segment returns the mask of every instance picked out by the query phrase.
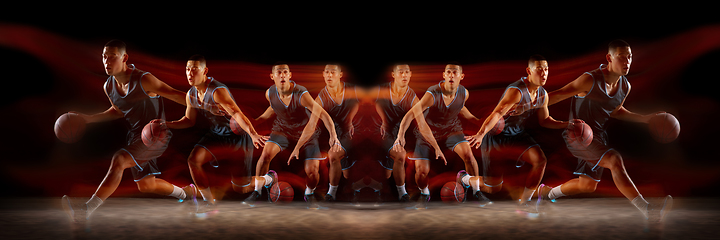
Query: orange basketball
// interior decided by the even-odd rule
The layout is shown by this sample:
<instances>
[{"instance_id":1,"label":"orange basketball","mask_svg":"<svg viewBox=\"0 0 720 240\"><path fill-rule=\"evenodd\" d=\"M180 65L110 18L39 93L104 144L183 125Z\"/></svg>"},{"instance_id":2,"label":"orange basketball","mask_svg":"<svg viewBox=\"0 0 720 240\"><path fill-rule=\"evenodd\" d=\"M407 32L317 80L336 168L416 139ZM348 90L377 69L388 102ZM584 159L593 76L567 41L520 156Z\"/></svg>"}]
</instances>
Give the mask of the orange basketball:
<instances>
[{"instance_id":1,"label":"orange basketball","mask_svg":"<svg viewBox=\"0 0 720 240\"><path fill-rule=\"evenodd\" d=\"M161 147L165 145L168 138L169 132L168 128L164 125L164 121L156 121L154 120L147 124L146 124L142 131L142 140L145 145L150 148L157 148Z\"/></svg>"},{"instance_id":2,"label":"orange basketball","mask_svg":"<svg viewBox=\"0 0 720 240\"><path fill-rule=\"evenodd\" d=\"M73 113L65 113L58 118L55 123L54 127L54 131L57 138L61 141L67 143L73 143L78 141L83 135L85 130L86 124L83 118L77 114Z\"/></svg>"},{"instance_id":3,"label":"orange basketball","mask_svg":"<svg viewBox=\"0 0 720 240\"><path fill-rule=\"evenodd\" d=\"M271 188L270 195L270 197L269 195L271 201L277 203L282 203L291 202L293 199L294 195L294 191L292 187L289 183L280 181L277 183L278 185L277 191L276 188Z\"/></svg>"},{"instance_id":4,"label":"orange basketball","mask_svg":"<svg viewBox=\"0 0 720 240\"><path fill-rule=\"evenodd\" d=\"M237 122L234 118L231 118L229 122L230 127L234 134L235 133L236 135L240 135L244 133L244 131Z\"/></svg>"},{"instance_id":5,"label":"orange basketball","mask_svg":"<svg viewBox=\"0 0 720 240\"><path fill-rule=\"evenodd\" d=\"M593 137L593 133L591 127L581 120L577 119L573 119L569 121L567 129L567 134L568 140L567 138L568 143L575 144L579 144L585 147L589 146L592 141Z\"/></svg>"},{"instance_id":6,"label":"orange basketball","mask_svg":"<svg viewBox=\"0 0 720 240\"><path fill-rule=\"evenodd\" d=\"M448 203L458 203L463 201L465 197L465 189L459 183L453 182L446 182L448 183L444 184L441 190L441 198L443 202ZM461 191L456 197L455 190L456 184L458 189L461 189Z\"/></svg>"},{"instance_id":7,"label":"orange basketball","mask_svg":"<svg viewBox=\"0 0 720 240\"><path fill-rule=\"evenodd\" d=\"M505 126L505 123L504 118L500 118L495 125L489 132L490 135L496 135L502 132Z\"/></svg>"},{"instance_id":8,"label":"orange basketball","mask_svg":"<svg viewBox=\"0 0 720 240\"><path fill-rule=\"evenodd\" d=\"M680 130L680 125L678 120L672 114L666 113L661 113L652 117L649 122L649 126L651 134L655 140L661 143L668 143L673 141L679 136Z\"/></svg>"}]
</instances>

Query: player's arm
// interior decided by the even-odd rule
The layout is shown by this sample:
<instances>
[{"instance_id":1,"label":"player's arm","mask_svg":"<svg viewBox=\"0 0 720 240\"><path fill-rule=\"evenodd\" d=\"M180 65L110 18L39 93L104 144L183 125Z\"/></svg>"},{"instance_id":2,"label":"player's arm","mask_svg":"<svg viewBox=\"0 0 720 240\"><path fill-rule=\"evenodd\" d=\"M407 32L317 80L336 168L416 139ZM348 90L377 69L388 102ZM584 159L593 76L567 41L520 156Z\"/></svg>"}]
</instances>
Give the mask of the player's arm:
<instances>
[{"instance_id":1,"label":"player's arm","mask_svg":"<svg viewBox=\"0 0 720 240\"><path fill-rule=\"evenodd\" d=\"M434 98L430 93L426 92L422 98L406 113L401 122L396 141L392 150L399 151L405 146L405 133L413 119L416 120L418 129L422 136L434 149L436 154L436 158L441 158L446 163L445 158L433 135L431 130L424 118L423 110L431 106L433 102Z\"/></svg>"},{"instance_id":2,"label":"player's arm","mask_svg":"<svg viewBox=\"0 0 720 240\"><path fill-rule=\"evenodd\" d=\"M166 126L171 129L182 129L191 127L195 125L197 111L190 103L190 98L189 94L186 94L186 110L185 114L181 119L174 121L170 121L166 122Z\"/></svg>"},{"instance_id":3,"label":"player's arm","mask_svg":"<svg viewBox=\"0 0 720 240\"><path fill-rule=\"evenodd\" d=\"M382 107L378 102L380 95L379 93L380 89L379 87L375 87L372 91L376 92L377 94L375 100L375 108L377 113L381 120L381 125L380 130L381 138L384 139L386 135L387 123L387 117Z\"/></svg>"},{"instance_id":4,"label":"player's arm","mask_svg":"<svg viewBox=\"0 0 720 240\"><path fill-rule=\"evenodd\" d=\"M330 135L330 151L338 152L341 148L339 140L337 138L337 134L335 130L334 123L329 115L320 105L320 104L312 99L309 93L305 92L308 94L303 93L301 97L301 105L305 107L311 111L311 115L308 122L304 128L300 138L297 143L288 160L288 166L292 159L298 159L300 148L312 137L319 119L322 120Z\"/></svg>"},{"instance_id":5,"label":"player's arm","mask_svg":"<svg viewBox=\"0 0 720 240\"><path fill-rule=\"evenodd\" d=\"M274 116L274 111L271 106L268 106L268 107L263 114L262 114L258 117L253 120L255 120L254 124L257 125L258 125L265 121ZM265 93L266 99L268 100L269 104L270 102L268 95L268 91L270 90L266 90L266 95Z\"/></svg>"},{"instance_id":6,"label":"player's arm","mask_svg":"<svg viewBox=\"0 0 720 240\"><path fill-rule=\"evenodd\" d=\"M485 119L476 135L466 137L471 147L479 148L485 135L496 125L498 121L514 107L521 100L522 94L518 89L514 88L508 88L504 94L503 97L493 110Z\"/></svg>"},{"instance_id":7,"label":"player's arm","mask_svg":"<svg viewBox=\"0 0 720 240\"><path fill-rule=\"evenodd\" d=\"M584 74L579 77L561 88L557 90L553 91L548 94L548 105L552 105L573 96L580 94L587 94L592 88L593 82L593 78L588 74Z\"/></svg>"},{"instance_id":8,"label":"player's arm","mask_svg":"<svg viewBox=\"0 0 720 240\"><path fill-rule=\"evenodd\" d=\"M459 114L460 116L476 125L481 126L483 122L478 118L471 113L464 105ZM466 88L465 100L466 102L469 96L469 92Z\"/></svg>"},{"instance_id":9,"label":"player's arm","mask_svg":"<svg viewBox=\"0 0 720 240\"><path fill-rule=\"evenodd\" d=\"M553 129L561 129L567 127L568 123L567 121L558 121L553 118L549 115L548 105L548 101L545 101L542 107L538 109L538 112L537 112L539 124L543 127ZM547 92L545 98L545 99L549 99L547 97Z\"/></svg>"},{"instance_id":10,"label":"player's arm","mask_svg":"<svg viewBox=\"0 0 720 240\"><path fill-rule=\"evenodd\" d=\"M214 91L213 96L214 101L224 109L238 124L251 138L254 146L257 149L264 146L267 137L261 136L256 132L251 122L243 113L232 98L228 90L229 89L221 88L216 91Z\"/></svg>"},{"instance_id":11,"label":"player's arm","mask_svg":"<svg viewBox=\"0 0 720 240\"><path fill-rule=\"evenodd\" d=\"M145 91L155 93L161 96L169 99L182 105L186 105L185 97L185 93L173 88L167 84L151 74L146 74L142 77L141 82L142 86Z\"/></svg>"},{"instance_id":12,"label":"player's arm","mask_svg":"<svg viewBox=\"0 0 720 240\"><path fill-rule=\"evenodd\" d=\"M87 123L100 122L111 121L117 119L122 118L124 115L121 110L118 109L112 102L107 94L107 92L105 92L107 97L110 101L111 105L108 109L102 112L90 115L72 111L70 112L73 113L78 114Z\"/></svg>"},{"instance_id":13,"label":"player's arm","mask_svg":"<svg viewBox=\"0 0 720 240\"><path fill-rule=\"evenodd\" d=\"M348 116L345 125L346 123L346 128L349 132L349 135L351 139L354 134L354 129L353 120L359 110L360 105L359 101L357 104L355 104L348 114Z\"/></svg>"},{"instance_id":14,"label":"player's arm","mask_svg":"<svg viewBox=\"0 0 720 240\"><path fill-rule=\"evenodd\" d=\"M625 121L637 122L642 123L648 123L652 117L653 117L658 114L664 112L658 112L646 115L644 115L638 114L628 110L623 106L626 99L626 97L619 106L612 112L610 116L617 119ZM630 90L630 86L627 93L629 94Z\"/></svg>"}]
</instances>

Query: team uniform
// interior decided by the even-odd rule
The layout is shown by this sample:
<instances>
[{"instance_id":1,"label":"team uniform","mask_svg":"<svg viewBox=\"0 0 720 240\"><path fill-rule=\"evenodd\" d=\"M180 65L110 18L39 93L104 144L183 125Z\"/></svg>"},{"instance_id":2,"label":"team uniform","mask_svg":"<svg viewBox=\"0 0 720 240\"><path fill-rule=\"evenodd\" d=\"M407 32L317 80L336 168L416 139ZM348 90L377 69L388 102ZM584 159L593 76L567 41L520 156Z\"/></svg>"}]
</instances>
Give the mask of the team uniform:
<instances>
[{"instance_id":1,"label":"team uniform","mask_svg":"<svg viewBox=\"0 0 720 240\"><path fill-rule=\"evenodd\" d=\"M505 126L501 133L494 135L486 134L481 145L484 177L501 178L501 182L493 185L484 184L492 188L498 186L502 183L503 172L497 168L500 164L499 160L509 159L518 160L516 166L520 167L521 162L520 157L528 150L533 147L538 145L531 135L525 129L525 124L526 120L535 114L538 108L544 107L546 99L546 91L543 87L539 86L536 94L536 99L532 99L530 95L525 82L528 78L524 77L507 86L501 100L506 92L511 89L518 89L521 93L521 99L516 105L515 109L507 113L503 118L505 122Z\"/></svg>"},{"instance_id":2,"label":"team uniform","mask_svg":"<svg viewBox=\"0 0 720 240\"><path fill-rule=\"evenodd\" d=\"M289 81L294 85L291 95L291 100L287 106L280 98L276 85L271 86L268 91L268 96L270 101L270 105L277 116L273 124L272 131L268 141L277 145L284 151L290 147L294 147L301 136L305 126L308 122L312 113L301 104L301 96L309 91L303 86L299 85L293 81ZM325 159L321 154L319 147L318 138L321 129L316 129L312 136L304 145L301 149L299 156L307 160L321 160Z\"/></svg>"},{"instance_id":3,"label":"team uniform","mask_svg":"<svg viewBox=\"0 0 720 240\"><path fill-rule=\"evenodd\" d=\"M104 88L110 100L122 113L128 128L128 132L126 136L126 146L121 149L129 154L133 159L136 165L132 169L133 178L136 182L150 175L157 175L161 173L158 169L156 159L161 156L166 149L172 136L170 131L166 138L160 141L165 145L149 148L143 143L141 137L144 126L154 119L165 119L163 102L161 96L150 97L143 88L141 82L142 77L150 73L138 69L132 64L127 65L132 71L128 85L128 89L125 95L119 93L117 87L116 81L114 76L110 76L104 84Z\"/></svg>"},{"instance_id":4,"label":"team uniform","mask_svg":"<svg viewBox=\"0 0 720 240\"><path fill-rule=\"evenodd\" d=\"M425 119L429 127L439 146L451 150L460 143L467 142L462 131L462 126L458 116L464 105L466 97L466 90L464 86L459 85L455 97L451 103L447 105L444 103L441 84L445 81L441 81L439 84L429 87L426 92L431 94L433 98L433 104L424 111ZM429 142L422 137L418 137L417 139L413 158L408 158L411 160L430 160L432 155L433 148ZM416 135L420 135L418 132Z\"/></svg>"},{"instance_id":5,"label":"team uniform","mask_svg":"<svg viewBox=\"0 0 720 240\"><path fill-rule=\"evenodd\" d=\"M358 105L359 101L357 98L356 89L354 85L348 83L344 83L344 87L342 99L340 103L336 103L327 91L327 87L323 88L318 95L321 102L321 105L326 112L330 115L335 125L335 129L342 147L345 152L345 157L341 161L342 170L346 170L350 168L355 164L356 160L348 158L353 145L351 139L352 137L349 130L345 124L353 119L348 119L353 108ZM351 90L351 95L346 98L346 93Z\"/></svg>"},{"instance_id":6,"label":"team uniform","mask_svg":"<svg viewBox=\"0 0 720 240\"><path fill-rule=\"evenodd\" d=\"M196 87L191 87L187 94L190 100L191 107L198 109L199 115L207 119L210 124L209 130L195 146L204 147L212 156L214 162L221 158L232 158L238 156L238 151L242 151L242 160L246 171L244 177L252 176L252 158L254 149L251 137L244 131L238 135L233 132L230 126L231 115L224 111L214 100L214 92L219 89L226 89L232 98L227 86L211 77L208 77L207 87L203 99L199 99ZM233 185L241 186L249 184L245 183L236 182L234 174L231 181Z\"/></svg>"},{"instance_id":7,"label":"team uniform","mask_svg":"<svg viewBox=\"0 0 720 240\"><path fill-rule=\"evenodd\" d=\"M567 130L563 132L568 148L573 155L578 158L578 165L574 173L577 175L585 175L599 182L604 168L599 167L599 163L603 156L613 148L607 147L608 141L608 137L606 131L606 123L609 119L611 114L624 100L630 88L630 84L624 75L619 81L617 92L611 97L607 92L602 69L607 67L603 64L597 69L584 73L590 75L593 79L593 86L589 92L583 97L573 96L571 103L570 119L580 119L590 126L593 132L593 139L591 143L588 147L579 146L575 144L571 144L567 137Z\"/></svg>"},{"instance_id":8,"label":"team uniform","mask_svg":"<svg viewBox=\"0 0 720 240\"><path fill-rule=\"evenodd\" d=\"M386 135L384 139L381 140L381 145L382 149L386 150L386 156L383 160L378 160L383 167L389 170L393 170L394 161L389 157L389 153L392 148L397 137L401 121L407 112L412 108L416 94L413 89L408 87L406 92L403 96L402 99L395 104L393 102L391 90L391 83L390 82L380 85L375 103L378 104L382 110L386 118L386 123L387 129L383 129ZM382 123L378 123L378 130Z\"/></svg>"}]
</instances>

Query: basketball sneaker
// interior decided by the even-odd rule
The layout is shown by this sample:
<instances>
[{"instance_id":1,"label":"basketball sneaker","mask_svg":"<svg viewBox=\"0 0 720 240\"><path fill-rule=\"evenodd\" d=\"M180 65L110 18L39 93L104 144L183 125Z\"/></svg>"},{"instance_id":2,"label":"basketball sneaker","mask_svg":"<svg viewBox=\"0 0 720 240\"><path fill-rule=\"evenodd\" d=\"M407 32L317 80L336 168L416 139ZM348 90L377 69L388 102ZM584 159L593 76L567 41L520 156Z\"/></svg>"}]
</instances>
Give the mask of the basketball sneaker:
<instances>
[{"instance_id":1,"label":"basketball sneaker","mask_svg":"<svg viewBox=\"0 0 720 240\"><path fill-rule=\"evenodd\" d=\"M261 195L260 192L256 191L253 191L242 203L251 207L254 207L257 200Z\"/></svg>"},{"instance_id":2,"label":"basketball sneaker","mask_svg":"<svg viewBox=\"0 0 720 240\"><path fill-rule=\"evenodd\" d=\"M304 195L304 200L306 201L308 210L309 209L319 209L319 204L318 206L317 200L314 195L315 194L307 194L309 195Z\"/></svg>"},{"instance_id":3,"label":"basketball sneaker","mask_svg":"<svg viewBox=\"0 0 720 240\"><path fill-rule=\"evenodd\" d=\"M461 194L463 195L463 199L459 199L458 196L460 196L460 193L465 193L466 189L470 187L470 185L465 184L462 180L462 178L466 175L468 175L465 170L461 170L457 173L456 178L456 183L454 191L454 197L455 195L457 201L460 202L465 202L465 194ZM463 186L460 189L459 186Z\"/></svg>"},{"instance_id":4,"label":"basketball sneaker","mask_svg":"<svg viewBox=\"0 0 720 240\"><path fill-rule=\"evenodd\" d=\"M64 210L69 216L71 222L76 223L82 223L86 222L89 217L88 211L87 210L87 206L84 202L80 202L74 201L65 194L62 198L62 205Z\"/></svg>"},{"instance_id":5,"label":"basketball sneaker","mask_svg":"<svg viewBox=\"0 0 720 240\"><path fill-rule=\"evenodd\" d=\"M266 183L265 186L265 187L268 191L269 192L274 192L278 193L278 194L277 198L281 197L280 196L280 191L278 181L278 177L276 172L272 170L269 170L266 174L266 176L268 176L272 178L272 181L270 186L269 187ZM274 199L269 198L267 199L271 202L275 202L279 199Z\"/></svg>"},{"instance_id":6,"label":"basketball sneaker","mask_svg":"<svg viewBox=\"0 0 720 240\"><path fill-rule=\"evenodd\" d=\"M478 191L473 195L476 199L477 203L479 207L485 207L485 206L493 204L494 203L481 192L483 191Z\"/></svg>"},{"instance_id":7,"label":"basketball sneaker","mask_svg":"<svg viewBox=\"0 0 720 240\"><path fill-rule=\"evenodd\" d=\"M673 203L673 199L671 195L667 195L663 200L662 204L648 204L647 209L646 215L646 219L650 222L662 222L665 218L667 214L671 211Z\"/></svg>"},{"instance_id":8,"label":"basketball sneaker","mask_svg":"<svg viewBox=\"0 0 720 240\"><path fill-rule=\"evenodd\" d=\"M430 199L430 195L420 194L420 195L415 206L416 209L427 209L427 205Z\"/></svg>"}]
</instances>

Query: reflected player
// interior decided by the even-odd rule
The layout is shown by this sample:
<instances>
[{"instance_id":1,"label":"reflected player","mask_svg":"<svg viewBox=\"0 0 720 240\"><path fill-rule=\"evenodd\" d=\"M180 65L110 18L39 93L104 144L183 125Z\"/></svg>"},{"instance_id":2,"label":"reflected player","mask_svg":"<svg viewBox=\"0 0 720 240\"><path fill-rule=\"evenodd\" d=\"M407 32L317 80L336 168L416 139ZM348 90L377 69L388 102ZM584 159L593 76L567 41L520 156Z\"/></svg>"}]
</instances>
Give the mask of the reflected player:
<instances>
[{"instance_id":1,"label":"reflected player","mask_svg":"<svg viewBox=\"0 0 720 240\"><path fill-rule=\"evenodd\" d=\"M165 145L159 148L150 149L141 141L141 133L144 126L154 119L164 119L163 97L181 104L185 106L184 94L168 85L149 73L138 69L132 64L127 64L129 57L126 51L126 44L118 40L111 40L104 47L102 55L105 72L109 76L104 85L104 91L111 104L110 108L100 113L89 115L78 113L87 123L108 121L123 118L128 128L126 139L126 145L114 154L108 171L97 190L87 202L81 204L73 202L67 195L63 197L63 207L74 221L88 220L90 216L119 186L124 170L130 168L135 182L140 192L171 196L184 200L194 195L194 188L192 184L182 189L162 179L154 177L160 173L156 162L166 148L172 134L168 134L167 138L163 139Z\"/></svg>"},{"instance_id":2,"label":"reflected player","mask_svg":"<svg viewBox=\"0 0 720 240\"><path fill-rule=\"evenodd\" d=\"M463 161L467 172L471 176L478 176L478 166L469 144L462 131L462 127L458 115L475 124L482 125L481 121L471 114L464 105L469 95L468 91L459 83L464 77L460 64L447 64L443 73L444 80L437 84L430 87L416 105L403 117L398 134L393 147L394 151L401 152L405 144L404 135L411 121L415 119L422 138L417 138L414 155L410 160L415 160L416 174L416 182L421 191L416 208L425 208L430 198L427 175L429 171L431 152L435 153L435 159L440 159L447 165L443 150L448 149L458 154ZM479 190L474 196L479 200L481 206L491 203ZM438 146L438 142L442 144L442 148Z\"/></svg>"},{"instance_id":3,"label":"reflected player","mask_svg":"<svg viewBox=\"0 0 720 240\"><path fill-rule=\"evenodd\" d=\"M243 194L243 186L249 186L252 175L252 163L253 147L258 148L263 146L267 137L258 135L253 126L237 105L227 86L207 75L209 70L206 60L202 55L193 55L188 60L185 68L187 80L191 87L185 98L187 106L185 115L180 120L167 122L167 127L173 129L182 129L194 126L198 117L204 117L211 125L209 130L194 147L188 158L188 163L194 183L205 202L197 207L198 212L214 211L215 200L210 190L208 178L202 166L206 163L221 158L231 158L238 155L242 162L237 164L235 160L231 165L243 165L246 173L234 172L240 169L233 169L231 182L234 190ZM244 130L239 136L232 131L230 124L232 118Z\"/></svg>"},{"instance_id":4,"label":"reflected player","mask_svg":"<svg viewBox=\"0 0 720 240\"><path fill-rule=\"evenodd\" d=\"M475 192L481 190L490 193L497 192L502 188L503 180L503 171L499 166L502 160L513 160L525 162L531 164L531 169L526 179L523 192L517 202L524 208L535 213L536 209L531 209L526 207L541 181L544 173L547 160L543 151L530 134L525 131L526 120L536 114L540 125L547 128L558 129L565 128L568 123L554 120L549 114L547 106L547 94L544 88L548 75L548 64L545 58L539 55L532 55L529 60L526 68L527 76L508 85L500 100L494 109L487 117L476 135L466 137L474 148L482 147L482 157L484 172L483 177L471 178L462 171L458 175L463 186L472 187ZM501 133L494 135L488 134L500 119L504 119L505 125Z\"/></svg>"},{"instance_id":5,"label":"reflected player","mask_svg":"<svg viewBox=\"0 0 720 240\"><path fill-rule=\"evenodd\" d=\"M319 160L323 160L319 147L318 138L319 133L314 124L308 124L312 117L322 120L330 135L330 152L336 152L342 149L335 130L335 126L330 116L324 111L322 107L314 101L304 86L299 85L291 80L292 74L287 64L273 65L270 77L275 83L267 90L265 95L270 105L262 115L256 119L259 123L277 114L273 125L271 134L265 146L257 164L254 190L251 194L243 203L252 206L260 195L263 186L277 188L277 174L269 169L270 161L281 151L293 147L288 164L294 159L302 158L304 161L305 171L307 175L306 182L305 199L311 208L317 207L314 192L319 180Z\"/></svg>"},{"instance_id":6,"label":"reflected player","mask_svg":"<svg viewBox=\"0 0 720 240\"><path fill-rule=\"evenodd\" d=\"M633 59L630 45L622 40L614 40L608 46L608 51L606 55L607 65L603 64L597 69L585 73L562 88L549 93L549 101L550 105L571 97L571 104L570 115L571 119L581 119L590 126L593 131L593 139L588 147L583 148L568 144L568 148L573 155L578 158L578 166L574 173L579 176L559 186L552 188L542 185L539 189L539 195L541 199L551 200L564 196L594 192L600 179L604 168L610 169L615 184L619 191L651 221L661 221L663 217L670 209L672 205L672 197L667 195L663 206L650 205L639 192L626 171L621 155L615 149L608 147L607 122L611 117L619 120L646 123L658 113L642 115L630 111L622 106L631 89L630 83L625 76L628 74Z\"/></svg>"},{"instance_id":7,"label":"reflected player","mask_svg":"<svg viewBox=\"0 0 720 240\"><path fill-rule=\"evenodd\" d=\"M386 170L386 176L388 177L392 174L395 181L398 193L399 201L409 203L410 199L405 187L405 158L407 153L404 148L399 148L395 151L391 151L398 136L401 121L407 112L419 101L414 90L408 86L412 76L412 72L408 64L398 64L393 67L392 76L394 81L380 85L377 90L376 105L376 109L381 120L380 132L381 140L381 147L387 154L384 159L379 161Z\"/></svg>"},{"instance_id":8,"label":"reflected player","mask_svg":"<svg viewBox=\"0 0 720 240\"><path fill-rule=\"evenodd\" d=\"M323 75L326 86L319 93L315 100L327 112L334 122L336 132L342 148L337 151L328 151L329 165L329 188L327 193L324 198L324 202L334 202L337 198L336 194L340 178L344 175L346 179L349 179L350 173L349 169L354 165L355 159L348 158L348 152L352 150L353 145L351 142L354 132L353 119L357 113L359 107L356 88L353 84L347 83L341 80L343 74L340 66L336 64L327 64L323 72ZM317 125L317 118L312 118L316 121L309 122L309 125Z\"/></svg>"}]
</instances>

